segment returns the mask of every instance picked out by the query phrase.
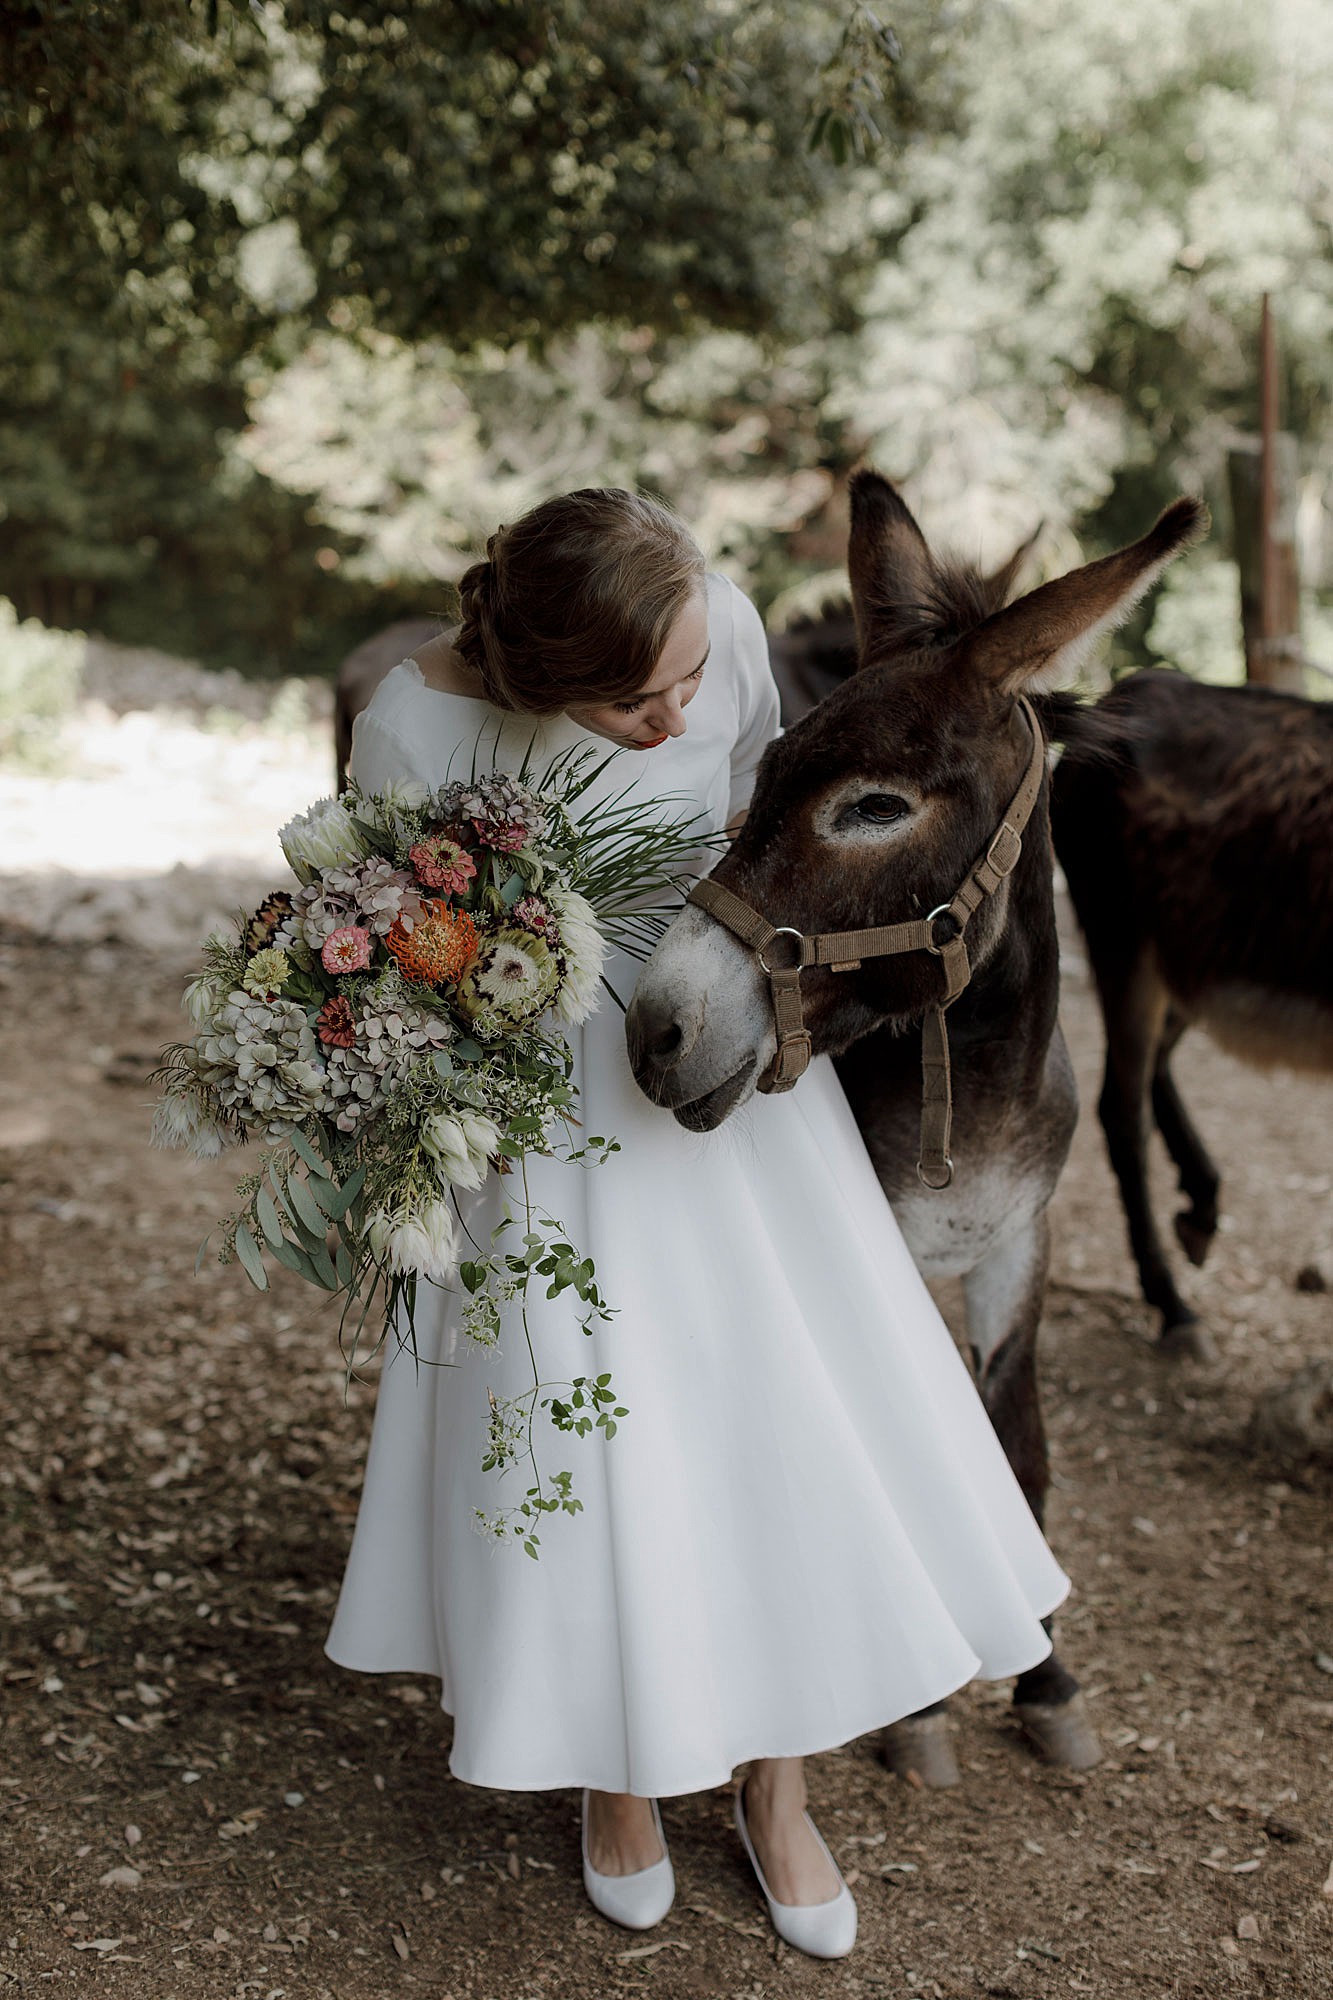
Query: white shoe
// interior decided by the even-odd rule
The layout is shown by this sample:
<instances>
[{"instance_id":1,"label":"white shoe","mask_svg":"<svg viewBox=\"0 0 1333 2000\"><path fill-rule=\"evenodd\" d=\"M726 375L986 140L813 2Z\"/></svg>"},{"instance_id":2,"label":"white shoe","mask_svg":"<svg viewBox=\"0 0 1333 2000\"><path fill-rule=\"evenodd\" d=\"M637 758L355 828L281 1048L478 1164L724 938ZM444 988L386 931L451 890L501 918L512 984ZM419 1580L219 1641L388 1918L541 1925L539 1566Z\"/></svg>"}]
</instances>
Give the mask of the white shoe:
<instances>
[{"instance_id":1,"label":"white shoe","mask_svg":"<svg viewBox=\"0 0 1333 2000\"><path fill-rule=\"evenodd\" d=\"M756 1877L767 1902L771 1922L779 1937L796 1949L814 1958L833 1959L849 1955L855 1943L857 1932L857 1907L839 1869L808 1813L804 1817L838 1881L838 1891L832 1899L814 1905L783 1905L772 1897L748 1832L743 1803L745 1787L743 1783L735 1794L735 1822Z\"/></svg>"},{"instance_id":2,"label":"white shoe","mask_svg":"<svg viewBox=\"0 0 1333 2000\"><path fill-rule=\"evenodd\" d=\"M588 1812L589 1794L585 1789L582 1800L582 1864L585 1889L595 1908L609 1920L631 1930L646 1930L660 1923L670 1910L675 1896L675 1881L656 1800L650 1801L655 1827L663 1849L662 1859L645 1869L624 1875L606 1875L598 1872L591 1864L588 1845Z\"/></svg>"}]
</instances>

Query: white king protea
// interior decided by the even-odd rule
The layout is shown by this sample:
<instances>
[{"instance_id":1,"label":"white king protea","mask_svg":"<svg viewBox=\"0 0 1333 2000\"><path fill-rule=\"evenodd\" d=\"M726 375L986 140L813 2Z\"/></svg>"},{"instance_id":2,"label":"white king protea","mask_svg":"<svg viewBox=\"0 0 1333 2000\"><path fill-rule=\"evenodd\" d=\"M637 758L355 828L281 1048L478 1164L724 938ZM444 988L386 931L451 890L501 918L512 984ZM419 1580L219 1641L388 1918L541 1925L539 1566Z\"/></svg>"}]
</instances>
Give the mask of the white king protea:
<instances>
[{"instance_id":1,"label":"white king protea","mask_svg":"<svg viewBox=\"0 0 1333 2000\"><path fill-rule=\"evenodd\" d=\"M325 799L315 803L306 813L297 815L279 831L279 841L290 866L303 884L308 884L324 871L352 865L374 852L372 842L357 826L346 808L336 799Z\"/></svg>"}]
</instances>

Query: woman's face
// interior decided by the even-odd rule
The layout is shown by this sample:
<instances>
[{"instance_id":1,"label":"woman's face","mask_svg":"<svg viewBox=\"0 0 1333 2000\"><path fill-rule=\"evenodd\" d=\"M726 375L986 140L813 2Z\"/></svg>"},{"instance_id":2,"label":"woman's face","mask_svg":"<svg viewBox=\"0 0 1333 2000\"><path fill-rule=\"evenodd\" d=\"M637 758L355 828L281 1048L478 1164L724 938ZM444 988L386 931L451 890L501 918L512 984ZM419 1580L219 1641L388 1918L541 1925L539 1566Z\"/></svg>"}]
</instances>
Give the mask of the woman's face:
<instances>
[{"instance_id":1,"label":"woman's face","mask_svg":"<svg viewBox=\"0 0 1333 2000\"><path fill-rule=\"evenodd\" d=\"M673 624L649 682L636 696L614 702L585 706L571 706L566 712L579 726L622 747L646 751L686 732L684 711L700 686L709 651L707 600L702 587L691 596Z\"/></svg>"}]
</instances>

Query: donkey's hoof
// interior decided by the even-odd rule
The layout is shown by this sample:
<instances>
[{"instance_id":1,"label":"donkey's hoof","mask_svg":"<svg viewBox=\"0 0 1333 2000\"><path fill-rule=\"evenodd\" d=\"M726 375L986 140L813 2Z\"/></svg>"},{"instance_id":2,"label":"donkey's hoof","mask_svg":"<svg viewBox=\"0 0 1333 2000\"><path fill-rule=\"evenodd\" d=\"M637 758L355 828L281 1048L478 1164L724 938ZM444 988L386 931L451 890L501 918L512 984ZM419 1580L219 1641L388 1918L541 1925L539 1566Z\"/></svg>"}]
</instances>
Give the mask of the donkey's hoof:
<instances>
[{"instance_id":1,"label":"donkey's hoof","mask_svg":"<svg viewBox=\"0 0 1333 2000\"><path fill-rule=\"evenodd\" d=\"M1192 1211L1186 1210L1177 1214L1174 1219L1175 1233L1182 1248L1192 1264L1197 1267L1202 1267L1210 1251L1216 1232L1215 1222L1210 1226L1200 1223Z\"/></svg>"},{"instance_id":2,"label":"donkey's hoof","mask_svg":"<svg viewBox=\"0 0 1333 2000\"><path fill-rule=\"evenodd\" d=\"M1037 1703L1014 1703L1013 1712L1029 1739L1047 1761L1063 1768L1078 1771L1091 1769L1101 1762L1103 1753L1081 1691L1076 1691L1068 1700L1057 1705Z\"/></svg>"},{"instance_id":3,"label":"donkey's hoof","mask_svg":"<svg viewBox=\"0 0 1333 2000\"><path fill-rule=\"evenodd\" d=\"M1171 1358L1193 1359L1202 1362L1214 1362L1218 1356L1214 1341L1204 1325L1196 1318L1190 1317L1162 1327L1157 1344L1158 1353Z\"/></svg>"},{"instance_id":4,"label":"donkey's hoof","mask_svg":"<svg viewBox=\"0 0 1333 2000\"><path fill-rule=\"evenodd\" d=\"M888 1768L901 1778L932 1788L945 1788L958 1785L961 1781L952 1741L951 1727L946 1713L933 1713L902 1718L883 1732L882 1757Z\"/></svg>"}]
</instances>

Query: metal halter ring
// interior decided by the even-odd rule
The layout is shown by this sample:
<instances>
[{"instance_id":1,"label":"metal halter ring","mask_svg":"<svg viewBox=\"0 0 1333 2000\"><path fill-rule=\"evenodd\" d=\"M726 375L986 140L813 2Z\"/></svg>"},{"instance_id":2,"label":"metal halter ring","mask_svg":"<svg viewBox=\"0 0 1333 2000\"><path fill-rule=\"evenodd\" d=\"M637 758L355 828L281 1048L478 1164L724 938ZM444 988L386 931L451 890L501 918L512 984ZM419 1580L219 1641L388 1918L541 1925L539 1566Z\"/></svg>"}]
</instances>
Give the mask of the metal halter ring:
<instances>
[{"instance_id":1,"label":"metal halter ring","mask_svg":"<svg viewBox=\"0 0 1333 2000\"><path fill-rule=\"evenodd\" d=\"M803 962L804 933L791 927L775 927L773 934L764 946L757 951L758 962L767 976L772 977L775 971L784 971L799 970ZM797 940L798 949L795 963L789 967L775 968L769 964L766 954L774 938L785 935Z\"/></svg>"},{"instance_id":2,"label":"metal halter ring","mask_svg":"<svg viewBox=\"0 0 1333 2000\"><path fill-rule=\"evenodd\" d=\"M948 916L954 926L955 938L961 931L957 918L952 915L952 905L947 903L935 907L924 920L930 934L925 945L926 950L935 955L940 956L945 946L956 941L953 937L946 939L942 945L935 941L932 928L937 919Z\"/></svg>"}]
</instances>

